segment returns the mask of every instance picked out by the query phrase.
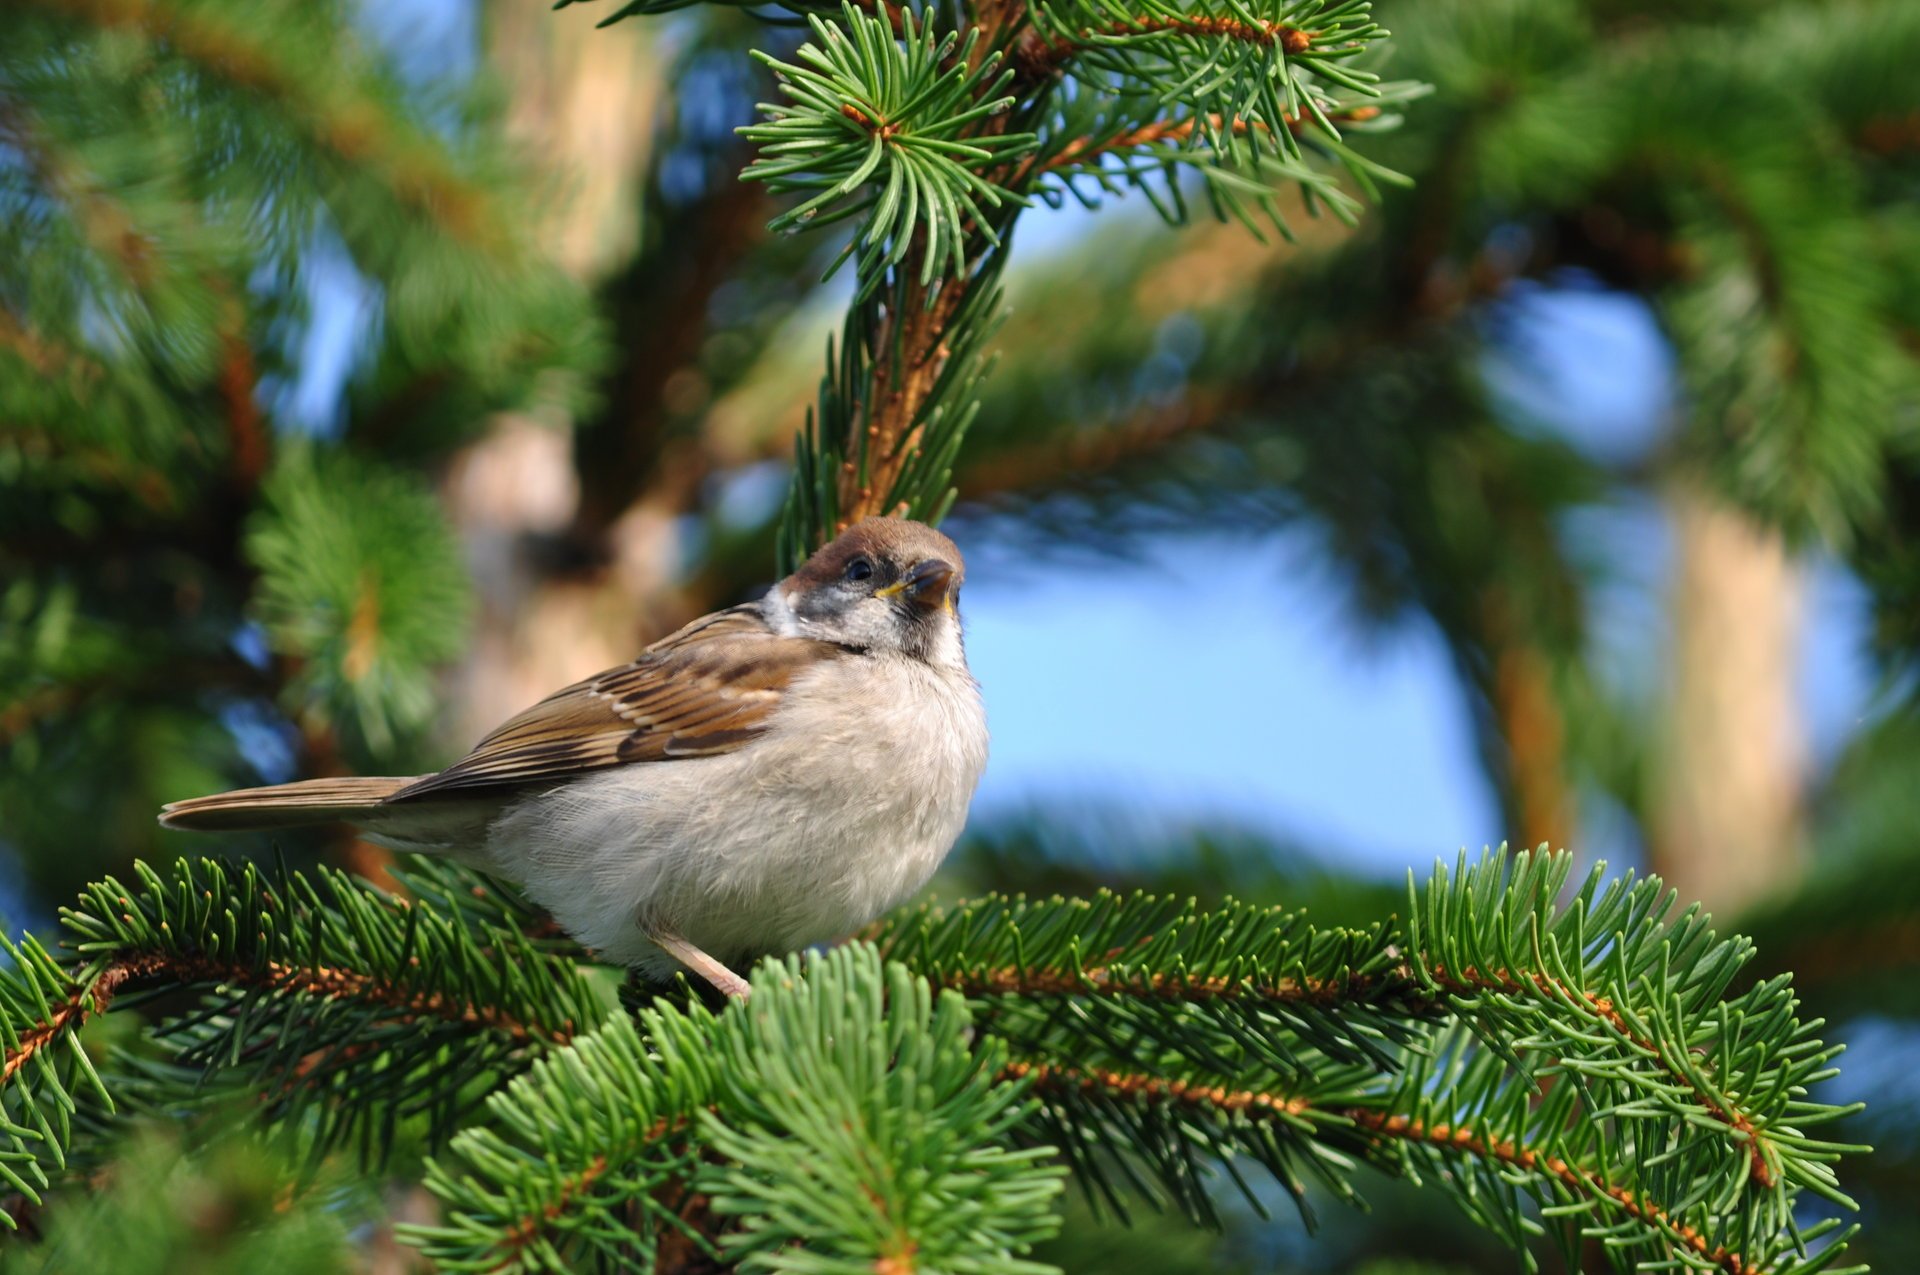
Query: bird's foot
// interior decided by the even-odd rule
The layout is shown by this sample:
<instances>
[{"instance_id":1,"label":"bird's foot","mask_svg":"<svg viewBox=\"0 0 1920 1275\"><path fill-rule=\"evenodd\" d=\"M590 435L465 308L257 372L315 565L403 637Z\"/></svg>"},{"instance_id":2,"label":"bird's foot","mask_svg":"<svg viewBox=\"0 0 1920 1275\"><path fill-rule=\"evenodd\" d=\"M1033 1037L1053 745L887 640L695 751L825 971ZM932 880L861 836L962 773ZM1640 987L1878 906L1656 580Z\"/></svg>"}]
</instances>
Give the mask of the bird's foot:
<instances>
[{"instance_id":1,"label":"bird's foot","mask_svg":"<svg viewBox=\"0 0 1920 1275\"><path fill-rule=\"evenodd\" d=\"M747 981L723 964L680 936L667 931L650 931L649 939L724 995L735 999L746 1000L750 993L750 987Z\"/></svg>"}]
</instances>

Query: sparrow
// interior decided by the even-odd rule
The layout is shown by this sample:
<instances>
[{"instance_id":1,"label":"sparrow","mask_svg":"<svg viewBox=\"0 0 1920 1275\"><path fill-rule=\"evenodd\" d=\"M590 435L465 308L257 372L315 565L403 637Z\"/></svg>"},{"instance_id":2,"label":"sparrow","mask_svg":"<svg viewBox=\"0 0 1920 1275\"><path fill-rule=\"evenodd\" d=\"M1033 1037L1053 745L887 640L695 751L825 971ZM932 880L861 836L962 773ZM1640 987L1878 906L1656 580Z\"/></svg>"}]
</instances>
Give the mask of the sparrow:
<instances>
[{"instance_id":1,"label":"sparrow","mask_svg":"<svg viewBox=\"0 0 1920 1275\"><path fill-rule=\"evenodd\" d=\"M955 543L927 525L896 518L870 518L851 526L758 600L708 614L646 648L636 660L564 688L502 724L455 764L430 776L320 778L178 801L162 807L162 826L201 831L260 830L341 821L391 849L448 857L516 883L581 944L660 983L682 966L729 996L746 996L748 984L734 971L763 955L790 952L849 933L902 902L926 882L958 837L987 757L988 733L980 692L966 662L957 603L965 568Z\"/></svg>"}]
</instances>

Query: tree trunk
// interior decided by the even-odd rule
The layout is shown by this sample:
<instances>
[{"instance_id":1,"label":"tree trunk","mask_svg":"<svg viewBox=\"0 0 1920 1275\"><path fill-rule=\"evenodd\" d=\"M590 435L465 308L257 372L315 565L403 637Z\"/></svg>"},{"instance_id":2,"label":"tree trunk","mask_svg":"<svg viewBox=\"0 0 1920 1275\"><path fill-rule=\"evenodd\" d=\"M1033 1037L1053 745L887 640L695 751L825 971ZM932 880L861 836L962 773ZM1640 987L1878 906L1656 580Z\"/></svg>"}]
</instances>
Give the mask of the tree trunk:
<instances>
[{"instance_id":1,"label":"tree trunk","mask_svg":"<svg viewBox=\"0 0 1920 1275\"><path fill-rule=\"evenodd\" d=\"M581 493L572 455L572 422L503 414L486 438L458 456L443 490L452 519L464 542L480 603L475 635L467 660L452 678L446 727L453 742L462 746L562 685L633 657L645 619L630 590L605 588L601 570L555 576L541 557L541 542L571 525ZM659 62L639 23L617 31L597 31L587 16L555 15L544 5L497 2L485 6L486 55L509 96L509 133L544 168L557 189L540 238L563 269L592 284L630 261L639 244L642 192L662 90ZM617 537L621 571L643 592L659 583L673 557L671 529L651 524Z\"/></svg>"},{"instance_id":2,"label":"tree trunk","mask_svg":"<svg viewBox=\"0 0 1920 1275\"><path fill-rule=\"evenodd\" d=\"M1800 866L1804 749L1797 690L1801 573L1780 536L1693 485L1675 487L1671 500L1676 542L1676 568L1671 603L1671 693L1651 777L1650 868L1677 889L1682 900L1700 900L1723 918L1792 880Z\"/></svg>"}]
</instances>

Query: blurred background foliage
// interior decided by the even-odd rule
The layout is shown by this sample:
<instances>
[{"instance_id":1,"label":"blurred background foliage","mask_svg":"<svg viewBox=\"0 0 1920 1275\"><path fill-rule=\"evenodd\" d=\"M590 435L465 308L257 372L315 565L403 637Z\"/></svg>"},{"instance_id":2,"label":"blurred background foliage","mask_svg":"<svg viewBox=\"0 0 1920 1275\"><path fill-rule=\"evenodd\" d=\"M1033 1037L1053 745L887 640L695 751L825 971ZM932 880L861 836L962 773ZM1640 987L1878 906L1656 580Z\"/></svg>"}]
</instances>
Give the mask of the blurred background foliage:
<instances>
[{"instance_id":1,"label":"blurred background foliage","mask_svg":"<svg viewBox=\"0 0 1920 1275\"><path fill-rule=\"evenodd\" d=\"M964 497L949 526L977 560L1038 570L1027 604L1073 624L1073 581L1180 547L1303 543L1344 602L1324 642L1350 651L1413 624L1439 635L1500 820L1489 838L1582 847L1593 830L1757 941L1855 1049L1845 1083L1879 1098L1846 1134L1882 1148L1847 1179L1867 1207L1858 1257L1893 1271L1920 1238L1920 1106L1901 1085L1920 962L1920 723L1910 693L1920 621L1920 8L1897 0L1381 0L1400 76L1436 90L1367 154L1411 177L1352 226L1292 216L1296 242L1262 243L1236 224L1162 230L1148 215L1055 213L1024 229L986 402L956 475ZM132 860L214 848L154 828L161 801L232 785L330 773L426 770L540 695L765 582L792 441L847 285L818 283L832 249L765 229L781 205L737 176L750 154L736 132L773 84L744 51L782 34L723 8L595 32L593 5L553 14L520 0L414 0L367 7L309 0L0 0L0 835L14 925L41 923L83 883ZM1051 794L984 812L938 890L1084 891L1099 883L1300 904L1326 923L1375 917L1394 906L1398 866L1109 793ZM1073 1271L1264 1270L1420 1275L1509 1269L1511 1259L1431 1200L1381 1184L1371 1217L1329 1207L1311 1244L1288 1207L1209 1238L1141 1216L1121 1235L1081 1215L1043 1256ZM226 1163L180 1168L153 1142L118 1170L129 1208L172 1199L185 1243L258 1214L234 1262L400 1267L378 1235L326 1216L273 1222L259 1172ZM1874 704L1826 757L1811 746L1799 665L1818 562L1839 563L1870 598ZM1644 566L1645 540L1612 534L1622 509L1657 521L1669 539L1656 670L1622 678L1594 619L1610 586ZM1112 691L1137 696L1172 751L1206 753L1182 719L1180 664L1207 660L1215 635L1197 612L1187 641ZM1608 367L1555 319L1600 301L1657 335L1657 356ZM1640 428L1572 412L1555 362L1656 403ZM109 1243L114 1204L50 1217L49 1269L77 1245ZM319 835L285 843L379 875L380 851ZM1399 777L1382 771L1344 781L1391 804ZM1312 737L1320 723L1298 717L1261 728ZM1235 671L1285 688L1283 666Z\"/></svg>"}]
</instances>

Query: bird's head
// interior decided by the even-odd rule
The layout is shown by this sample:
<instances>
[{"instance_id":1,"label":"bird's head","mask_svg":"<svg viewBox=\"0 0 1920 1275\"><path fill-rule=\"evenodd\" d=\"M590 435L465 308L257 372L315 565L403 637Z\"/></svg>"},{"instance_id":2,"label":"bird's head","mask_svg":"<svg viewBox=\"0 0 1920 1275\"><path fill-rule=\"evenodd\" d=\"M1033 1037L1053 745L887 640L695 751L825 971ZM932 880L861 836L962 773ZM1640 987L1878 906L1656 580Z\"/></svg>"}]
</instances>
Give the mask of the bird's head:
<instances>
[{"instance_id":1,"label":"bird's head","mask_svg":"<svg viewBox=\"0 0 1920 1275\"><path fill-rule=\"evenodd\" d=\"M785 613L797 634L871 651L895 651L936 664L965 665L956 601L964 578L964 562L953 540L921 522L878 516L855 524L814 554L796 572L774 587L776 609Z\"/></svg>"}]
</instances>

